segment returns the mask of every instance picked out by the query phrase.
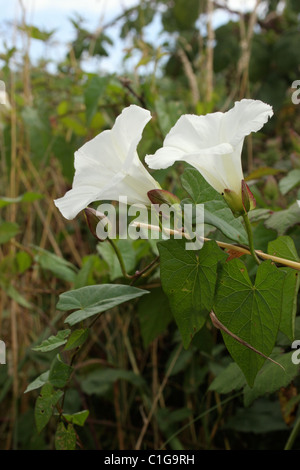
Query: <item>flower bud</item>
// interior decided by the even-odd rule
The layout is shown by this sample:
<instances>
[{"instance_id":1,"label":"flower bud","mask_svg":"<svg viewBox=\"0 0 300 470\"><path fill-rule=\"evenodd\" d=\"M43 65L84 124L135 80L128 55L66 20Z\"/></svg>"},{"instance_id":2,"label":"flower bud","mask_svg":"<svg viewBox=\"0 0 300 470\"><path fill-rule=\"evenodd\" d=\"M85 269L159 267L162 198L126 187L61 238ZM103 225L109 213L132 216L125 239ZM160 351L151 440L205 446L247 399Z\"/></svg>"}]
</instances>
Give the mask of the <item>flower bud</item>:
<instances>
[{"instance_id":1,"label":"flower bud","mask_svg":"<svg viewBox=\"0 0 300 470\"><path fill-rule=\"evenodd\" d=\"M240 194L236 193L236 192L229 189L225 189L223 195L226 202L232 211L235 217L238 217L248 212L256 207L256 202L254 197L244 179L241 182L241 190Z\"/></svg>"}]
</instances>

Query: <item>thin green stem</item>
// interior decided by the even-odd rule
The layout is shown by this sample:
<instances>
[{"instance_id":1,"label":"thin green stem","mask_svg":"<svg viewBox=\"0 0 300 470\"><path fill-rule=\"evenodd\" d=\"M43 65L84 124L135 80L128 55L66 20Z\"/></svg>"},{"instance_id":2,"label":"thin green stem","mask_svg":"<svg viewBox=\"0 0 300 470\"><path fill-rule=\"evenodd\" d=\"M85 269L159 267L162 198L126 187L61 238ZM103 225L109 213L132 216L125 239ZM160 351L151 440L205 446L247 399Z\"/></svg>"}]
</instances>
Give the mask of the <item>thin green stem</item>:
<instances>
[{"instance_id":1,"label":"thin green stem","mask_svg":"<svg viewBox=\"0 0 300 470\"><path fill-rule=\"evenodd\" d=\"M247 232L249 243L249 249L253 258L258 265L260 264L260 261L256 254L254 247L253 238L252 228L247 214L246 212L243 216L244 224L245 222L245 227Z\"/></svg>"},{"instance_id":2,"label":"thin green stem","mask_svg":"<svg viewBox=\"0 0 300 470\"><path fill-rule=\"evenodd\" d=\"M133 277L126 272L126 269L124 261L121 253L115 242L112 239L108 238L107 239L111 245L118 259L121 269L123 276L128 279L132 279Z\"/></svg>"},{"instance_id":3,"label":"thin green stem","mask_svg":"<svg viewBox=\"0 0 300 470\"><path fill-rule=\"evenodd\" d=\"M163 443L159 449L160 450L164 449L169 442L175 437L190 426L191 424L196 422L200 420L213 411L219 408L219 406L222 406L234 399L238 397L243 393L241 392L237 392L237 393L229 397L228 397L219 403L206 410L191 421L190 421L185 425L178 430L168 438L168 440Z\"/></svg>"},{"instance_id":4,"label":"thin green stem","mask_svg":"<svg viewBox=\"0 0 300 470\"><path fill-rule=\"evenodd\" d=\"M299 417L296 422L291 432L287 442L284 448L284 450L291 450L293 446L294 442L298 435L300 431L300 417Z\"/></svg>"},{"instance_id":5,"label":"thin green stem","mask_svg":"<svg viewBox=\"0 0 300 470\"><path fill-rule=\"evenodd\" d=\"M157 267L158 263L159 256L158 256L147 266L142 270L141 271L137 271L134 275L129 275L126 271L126 269L124 261L121 253L114 241L109 238L107 239L113 248L118 259L121 269L123 276L128 279L132 279L133 281L132 283L136 281L139 277L146 277L146 275L150 274L155 267Z\"/></svg>"},{"instance_id":6,"label":"thin green stem","mask_svg":"<svg viewBox=\"0 0 300 470\"><path fill-rule=\"evenodd\" d=\"M144 278L148 276L159 264L159 256L157 256L152 262L143 269L141 271L137 271L133 277L132 275L133 280L131 284L131 285L135 283L138 278L142 277Z\"/></svg>"}]
</instances>

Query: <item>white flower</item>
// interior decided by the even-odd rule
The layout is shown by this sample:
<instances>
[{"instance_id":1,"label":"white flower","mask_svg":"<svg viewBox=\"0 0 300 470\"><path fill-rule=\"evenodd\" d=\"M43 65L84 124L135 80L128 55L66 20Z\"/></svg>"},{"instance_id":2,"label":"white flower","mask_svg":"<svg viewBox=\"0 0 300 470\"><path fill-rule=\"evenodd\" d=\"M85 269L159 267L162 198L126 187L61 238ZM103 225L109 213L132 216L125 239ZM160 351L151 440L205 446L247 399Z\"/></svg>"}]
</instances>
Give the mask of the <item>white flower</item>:
<instances>
[{"instance_id":1,"label":"white flower","mask_svg":"<svg viewBox=\"0 0 300 470\"><path fill-rule=\"evenodd\" d=\"M11 110L11 106L7 92L6 92L4 87L4 83L0 80L0 111L3 109L7 110L5 111L9 111Z\"/></svg>"},{"instance_id":2,"label":"white flower","mask_svg":"<svg viewBox=\"0 0 300 470\"><path fill-rule=\"evenodd\" d=\"M164 140L164 145L153 155L146 155L146 161L150 168L157 169L167 168L177 161L184 161L195 167L215 190L222 194L229 191L241 197L241 183L244 178L243 173L241 159L242 148L245 136L260 129L273 114L272 107L260 101L244 99L235 103L234 107L225 113L219 112L208 114L204 116L188 115L181 116Z\"/></svg>"},{"instance_id":3,"label":"white flower","mask_svg":"<svg viewBox=\"0 0 300 470\"><path fill-rule=\"evenodd\" d=\"M75 174L72 187L63 197L53 201L65 218L72 219L92 202L103 200L113 200L118 201L120 196L126 196L128 204L140 204L151 205L146 192L155 189L160 189L159 185L144 167L138 156L136 149L141 138L144 127L151 118L150 112L135 105L132 105L124 109L122 113L118 116L112 129L104 131L90 141L84 144L75 154Z\"/></svg>"}]
</instances>

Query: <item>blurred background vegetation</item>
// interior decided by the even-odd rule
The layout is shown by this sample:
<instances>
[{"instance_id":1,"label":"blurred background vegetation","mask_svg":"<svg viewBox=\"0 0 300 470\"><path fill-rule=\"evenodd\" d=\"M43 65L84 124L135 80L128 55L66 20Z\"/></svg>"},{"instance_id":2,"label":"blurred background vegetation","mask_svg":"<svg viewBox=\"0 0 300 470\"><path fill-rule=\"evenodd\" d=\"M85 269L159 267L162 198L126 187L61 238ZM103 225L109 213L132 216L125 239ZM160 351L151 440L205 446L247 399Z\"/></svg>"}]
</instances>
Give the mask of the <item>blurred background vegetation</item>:
<instances>
[{"instance_id":1,"label":"blurred background vegetation","mask_svg":"<svg viewBox=\"0 0 300 470\"><path fill-rule=\"evenodd\" d=\"M64 316L56 307L59 294L70 289L107 282L125 282L110 247L96 242L90 233L82 214L73 221L65 221L52 202L61 196L70 188L74 172L74 151L98 133L112 126L117 115L128 105L134 103L150 110L154 118L146 127L138 150L141 159L161 146L164 137L182 113L204 114L215 111L225 111L242 98L260 99L273 106L275 115L261 132L247 138L243 153L244 171L257 200L255 235L257 248L266 249L267 243L279 235L289 234L300 250L300 226L295 200L300 198L300 106L292 102L293 82L300 78L300 1L261 0L248 12L235 11L226 1L199 0L144 0L125 10L112 21L95 30L77 14L71 18L74 34L65 57L56 63L43 57L32 61L31 48L38 41L51 50L56 47L55 32L42 29L27 20L26 9L20 1L21 21L11 26L16 44L4 40L0 56L0 79L6 84L7 102L0 106L0 336L7 346L7 365L0 365L0 449L54 449L53 427L49 426L38 435L34 422L34 407L38 391L24 393L29 383L49 368L55 353L40 354L31 350L33 346L63 327ZM223 393L209 387L231 362L219 334L209 326L198 334L188 350L182 350L178 332L159 282L159 276L154 273L144 286L151 291L151 296L109 311L95 324L86 346L80 353L65 398L65 407L70 413L85 409L91 410L85 426L77 431L85 449L134 449L137 444L147 449L282 449L292 429L300 396L299 379L275 392L258 396L248 405L230 388ZM129 273L150 263L157 249L146 240L124 240L119 244ZM155 172L155 178L167 189L184 197L178 175L184 170L179 164L172 169ZM122 65L119 70L107 72L101 62L109 56L113 42L110 33L112 26L121 45ZM215 28L213 19L216 12L226 13L228 21ZM290 349L290 342L282 337L280 347ZM85 66L91 57L94 70Z\"/></svg>"}]
</instances>

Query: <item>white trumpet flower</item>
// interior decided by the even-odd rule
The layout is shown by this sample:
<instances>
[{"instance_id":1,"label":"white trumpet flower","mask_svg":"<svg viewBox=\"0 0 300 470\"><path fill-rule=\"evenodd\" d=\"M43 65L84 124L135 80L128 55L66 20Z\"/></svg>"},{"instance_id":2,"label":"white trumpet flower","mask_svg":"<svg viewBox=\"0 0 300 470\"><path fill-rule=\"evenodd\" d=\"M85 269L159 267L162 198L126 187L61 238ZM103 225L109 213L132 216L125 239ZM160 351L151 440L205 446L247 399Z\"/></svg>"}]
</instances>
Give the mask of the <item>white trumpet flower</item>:
<instances>
[{"instance_id":1,"label":"white trumpet flower","mask_svg":"<svg viewBox=\"0 0 300 470\"><path fill-rule=\"evenodd\" d=\"M177 161L184 161L195 167L215 190L224 196L228 204L237 212L243 211L242 183L244 179L241 160L242 148L245 136L262 128L263 126L273 114L272 106L257 100L244 99L235 103L233 108L224 113L218 112L202 116L192 115L182 115L165 138L163 146L153 155L146 155L146 162L151 169L161 169L169 167Z\"/></svg>"},{"instance_id":2,"label":"white trumpet flower","mask_svg":"<svg viewBox=\"0 0 300 470\"><path fill-rule=\"evenodd\" d=\"M66 219L72 219L92 202L104 200L119 200L120 196L127 197L127 204L138 204L151 205L146 192L156 189L161 189L159 185L144 167L137 154L137 146L141 138L144 127L151 118L149 111L135 105L131 105L123 110L116 120L111 130L105 130L90 141L84 144L75 154L75 173L72 188L62 198L54 200L55 204Z\"/></svg>"}]
</instances>

